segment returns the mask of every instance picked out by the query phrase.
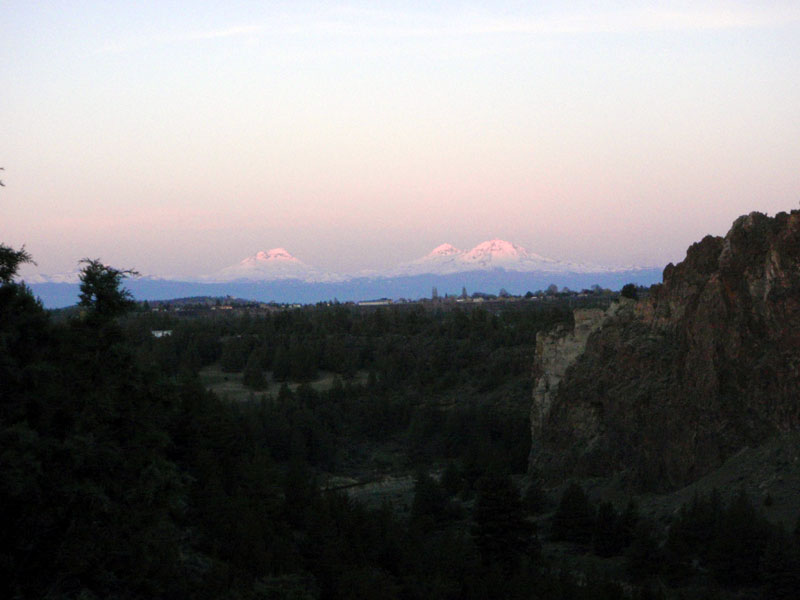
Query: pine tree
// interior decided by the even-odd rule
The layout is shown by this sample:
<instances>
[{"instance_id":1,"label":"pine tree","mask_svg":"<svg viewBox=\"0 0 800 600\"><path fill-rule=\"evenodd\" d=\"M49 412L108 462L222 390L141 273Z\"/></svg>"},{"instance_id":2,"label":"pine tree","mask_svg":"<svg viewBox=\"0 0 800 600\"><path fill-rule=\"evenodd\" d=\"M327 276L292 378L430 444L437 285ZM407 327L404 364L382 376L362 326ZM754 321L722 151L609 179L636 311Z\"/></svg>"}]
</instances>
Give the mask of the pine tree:
<instances>
[{"instance_id":1,"label":"pine tree","mask_svg":"<svg viewBox=\"0 0 800 600\"><path fill-rule=\"evenodd\" d=\"M3 244L0 244L0 284L6 284L11 283L14 277L16 276L20 266L27 263L35 264L32 259L30 254L25 250L24 245L19 251Z\"/></svg>"},{"instance_id":2,"label":"pine tree","mask_svg":"<svg viewBox=\"0 0 800 600\"><path fill-rule=\"evenodd\" d=\"M192 341L188 345L181 358L181 368L190 373L196 374L201 369L201 358L196 344Z\"/></svg>"},{"instance_id":3,"label":"pine tree","mask_svg":"<svg viewBox=\"0 0 800 600\"><path fill-rule=\"evenodd\" d=\"M585 493L580 486L573 482L564 491L553 519L552 530L552 539L557 540L562 540L588 544L591 540L594 527L594 512Z\"/></svg>"},{"instance_id":4,"label":"pine tree","mask_svg":"<svg viewBox=\"0 0 800 600\"><path fill-rule=\"evenodd\" d=\"M120 315L133 308L135 304L131 292L121 287L123 281L126 277L137 276L138 272L130 269L122 270L105 265L98 259L87 259L80 261L86 265L81 269L80 282L79 305L90 310L90 317L99 320L107 320Z\"/></svg>"},{"instance_id":5,"label":"pine tree","mask_svg":"<svg viewBox=\"0 0 800 600\"><path fill-rule=\"evenodd\" d=\"M610 502L602 502L597 511L592 539L593 549L596 554L603 557L609 557L614 555L622 549L619 539L620 521L616 511Z\"/></svg>"},{"instance_id":6,"label":"pine tree","mask_svg":"<svg viewBox=\"0 0 800 600\"><path fill-rule=\"evenodd\" d=\"M548 503L547 496L542 486L541 482L538 478L534 477L528 486L523 497L523 505L528 514L537 515L543 512Z\"/></svg>"},{"instance_id":7,"label":"pine tree","mask_svg":"<svg viewBox=\"0 0 800 600\"><path fill-rule=\"evenodd\" d=\"M411 520L414 525L424 530L430 530L445 520L447 500L442 486L426 472L420 471L415 477L414 497L411 509Z\"/></svg>"},{"instance_id":8,"label":"pine tree","mask_svg":"<svg viewBox=\"0 0 800 600\"><path fill-rule=\"evenodd\" d=\"M255 390L262 390L266 388L267 384L262 367L263 360L258 349L251 352L243 373L243 384L248 387Z\"/></svg>"},{"instance_id":9,"label":"pine tree","mask_svg":"<svg viewBox=\"0 0 800 600\"><path fill-rule=\"evenodd\" d=\"M534 540L532 525L525 519L519 492L509 477L492 473L483 477L477 484L478 490L474 512L473 536L485 562L490 563L498 562L512 569L518 562L519 558L530 550Z\"/></svg>"},{"instance_id":10,"label":"pine tree","mask_svg":"<svg viewBox=\"0 0 800 600\"><path fill-rule=\"evenodd\" d=\"M289 354L286 348L282 346L278 346L275 352L272 362L272 370L274 381L288 381L291 370L291 366Z\"/></svg>"}]
</instances>

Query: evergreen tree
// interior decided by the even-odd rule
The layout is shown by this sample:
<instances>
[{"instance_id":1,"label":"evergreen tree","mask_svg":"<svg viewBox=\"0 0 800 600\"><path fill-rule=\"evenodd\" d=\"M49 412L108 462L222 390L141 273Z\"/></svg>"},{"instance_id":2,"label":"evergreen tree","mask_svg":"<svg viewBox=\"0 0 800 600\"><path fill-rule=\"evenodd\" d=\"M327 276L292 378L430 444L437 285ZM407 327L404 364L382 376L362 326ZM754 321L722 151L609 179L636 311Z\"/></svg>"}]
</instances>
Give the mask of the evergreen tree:
<instances>
[{"instance_id":1,"label":"evergreen tree","mask_svg":"<svg viewBox=\"0 0 800 600\"><path fill-rule=\"evenodd\" d=\"M617 534L618 536L619 549L625 549L631 544L640 518L637 505L633 499L629 499L625 509L619 517L618 525L619 525Z\"/></svg>"},{"instance_id":2,"label":"evergreen tree","mask_svg":"<svg viewBox=\"0 0 800 600\"><path fill-rule=\"evenodd\" d=\"M602 502L599 506L597 510L592 537L592 543L594 552L599 556L608 557L612 556L621 550L621 545L618 541L619 521L616 511L610 502Z\"/></svg>"},{"instance_id":3,"label":"evergreen tree","mask_svg":"<svg viewBox=\"0 0 800 600\"><path fill-rule=\"evenodd\" d=\"M517 564L521 556L531 550L534 540L532 524L525 520L519 491L509 477L494 473L486 475L479 480L475 505L473 535L476 544L485 562L496 563L512 568Z\"/></svg>"},{"instance_id":4,"label":"evergreen tree","mask_svg":"<svg viewBox=\"0 0 800 600\"><path fill-rule=\"evenodd\" d=\"M759 565L770 534L770 527L763 517L758 513L744 492L740 491L730 502L722 514L716 534L709 550L708 560L718 579L723 583L730 585L757 585L760 581Z\"/></svg>"},{"instance_id":5,"label":"evergreen tree","mask_svg":"<svg viewBox=\"0 0 800 600\"><path fill-rule=\"evenodd\" d=\"M89 309L92 317L99 320L104 320L116 317L133 308L136 304L130 291L122 288L122 282L126 277L138 276L138 272L130 269L122 270L105 265L98 259L86 259L80 261L85 265L82 269L80 275L80 284L79 305Z\"/></svg>"},{"instance_id":6,"label":"evergreen tree","mask_svg":"<svg viewBox=\"0 0 800 600\"><path fill-rule=\"evenodd\" d=\"M525 491L523 498L523 504L527 513L533 515L537 515L544 511L548 502L546 493L542 487L541 482L537 477L533 477Z\"/></svg>"},{"instance_id":7,"label":"evergreen tree","mask_svg":"<svg viewBox=\"0 0 800 600\"><path fill-rule=\"evenodd\" d=\"M25 250L24 245L20 250L16 250L4 244L0 244L0 284L9 284L17 274L20 266L27 263L34 263L30 254Z\"/></svg>"},{"instance_id":8,"label":"evergreen tree","mask_svg":"<svg viewBox=\"0 0 800 600\"><path fill-rule=\"evenodd\" d=\"M628 283L623 286L621 290L621 296L627 298L635 300L638 298L638 293L636 285L632 283Z\"/></svg>"},{"instance_id":9,"label":"evergreen tree","mask_svg":"<svg viewBox=\"0 0 800 600\"><path fill-rule=\"evenodd\" d=\"M262 390L266 388L267 384L262 367L263 359L259 350L255 349L250 355L244 370L242 380L245 386L255 390Z\"/></svg>"},{"instance_id":10,"label":"evergreen tree","mask_svg":"<svg viewBox=\"0 0 800 600\"><path fill-rule=\"evenodd\" d=\"M460 470L454 461L450 461L443 472L441 479L441 484L448 495L453 496L457 494L463 487L463 478Z\"/></svg>"},{"instance_id":11,"label":"evergreen tree","mask_svg":"<svg viewBox=\"0 0 800 600\"><path fill-rule=\"evenodd\" d=\"M317 374L317 355L315 349L310 344L304 343L298 340L293 342L290 346L289 352L290 374L293 381L307 382L313 380Z\"/></svg>"},{"instance_id":12,"label":"evergreen tree","mask_svg":"<svg viewBox=\"0 0 800 600\"><path fill-rule=\"evenodd\" d=\"M11 283L15 269L11 264L0 287L0 379L3 383L3 402L0 406L0 438L4 444L0 465L0 495L6 524L0 536L0 597L155 597L185 594L187 581L182 575L180 545L184 535L176 519L186 502L186 488L176 465L166 454L169 437L164 428L170 417L171 397L136 367L131 352L120 332L107 322L129 305L125 293L115 286L120 272L97 263L84 268L83 290L90 313L90 327L80 320L56 327L48 322L47 317L24 286ZM18 325L24 325L25 339L18 339ZM19 376L26 372L37 373L34 379ZM37 350L26 346L32 340Z\"/></svg>"},{"instance_id":13,"label":"evergreen tree","mask_svg":"<svg viewBox=\"0 0 800 600\"><path fill-rule=\"evenodd\" d=\"M244 368L250 355L250 345L248 340L240 335L226 340L223 346L220 361L220 365L223 372L230 373L241 372Z\"/></svg>"},{"instance_id":14,"label":"evergreen tree","mask_svg":"<svg viewBox=\"0 0 800 600\"><path fill-rule=\"evenodd\" d=\"M591 540L595 522L594 513L587 496L580 486L573 482L566 487L553 518L552 529L552 539L588 544Z\"/></svg>"},{"instance_id":15,"label":"evergreen tree","mask_svg":"<svg viewBox=\"0 0 800 600\"><path fill-rule=\"evenodd\" d=\"M181 368L189 373L197 374L203 364L196 344L193 340L187 346L181 358Z\"/></svg>"},{"instance_id":16,"label":"evergreen tree","mask_svg":"<svg viewBox=\"0 0 800 600\"><path fill-rule=\"evenodd\" d=\"M795 598L800 587L800 546L792 536L781 529L773 533L765 547L764 553L761 563L761 577L765 585L767 596L771 599L781 600Z\"/></svg>"},{"instance_id":17,"label":"evergreen tree","mask_svg":"<svg viewBox=\"0 0 800 600\"><path fill-rule=\"evenodd\" d=\"M627 573L635 581L643 581L656 578L661 573L664 566L664 556L654 532L652 524L640 521L636 527L633 539L626 553L627 559Z\"/></svg>"},{"instance_id":18,"label":"evergreen tree","mask_svg":"<svg viewBox=\"0 0 800 600\"><path fill-rule=\"evenodd\" d=\"M442 486L426 472L420 470L415 477L414 497L411 509L411 520L415 526L424 530L429 530L445 521L447 500Z\"/></svg>"},{"instance_id":19,"label":"evergreen tree","mask_svg":"<svg viewBox=\"0 0 800 600\"><path fill-rule=\"evenodd\" d=\"M291 372L291 365L288 351L282 346L277 346L272 362L272 372L274 380L283 382L288 380Z\"/></svg>"}]
</instances>

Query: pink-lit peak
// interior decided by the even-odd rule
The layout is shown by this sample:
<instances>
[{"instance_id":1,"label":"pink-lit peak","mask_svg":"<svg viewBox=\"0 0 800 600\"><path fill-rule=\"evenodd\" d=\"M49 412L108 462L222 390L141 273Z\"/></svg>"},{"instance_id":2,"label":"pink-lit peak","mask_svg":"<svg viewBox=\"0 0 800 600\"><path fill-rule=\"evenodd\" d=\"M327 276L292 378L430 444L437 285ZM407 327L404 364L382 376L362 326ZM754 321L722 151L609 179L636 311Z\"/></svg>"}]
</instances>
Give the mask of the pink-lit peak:
<instances>
[{"instance_id":1,"label":"pink-lit peak","mask_svg":"<svg viewBox=\"0 0 800 600\"><path fill-rule=\"evenodd\" d=\"M449 243L445 243L438 246L431 251L427 256L429 258L440 256L447 256L460 254L463 252Z\"/></svg>"},{"instance_id":2,"label":"pink-lit peak","mask_svg":"<svg viewBox=\"0 0 800 600\"><path fill-rule=\"evenodd\" d=\"M527 251L523 248L505 240L495 239L484 242L476 246L465 255L465 260L478 260L485 257L490 256L494 258L505 258L528 257Z\"/></svg>"},{"instance_id":3,"label":"pink-lit peak","mask_svg":"<svg viewBox=\"0 0 800 600\"><path fill-rule=\"evenodd\" d=\"M288 251L281 247L274 248L266 252L260 251L253 257L244 260L246 261L261 261L282 260L297 261L297 259L291 255Z\"/></svg>"}]
</instances>

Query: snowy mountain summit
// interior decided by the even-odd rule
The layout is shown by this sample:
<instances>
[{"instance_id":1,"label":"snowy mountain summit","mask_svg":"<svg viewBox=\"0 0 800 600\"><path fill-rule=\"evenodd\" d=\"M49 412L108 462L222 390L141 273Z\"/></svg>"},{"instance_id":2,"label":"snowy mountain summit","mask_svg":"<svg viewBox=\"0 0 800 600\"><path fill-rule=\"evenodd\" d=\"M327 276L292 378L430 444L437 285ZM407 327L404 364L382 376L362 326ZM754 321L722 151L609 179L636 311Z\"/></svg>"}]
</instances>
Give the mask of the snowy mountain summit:
<instances>
[{"instance_id":1,"label":"snowy mountain summit","mask_svg":"<svg viewBox=\"0 0 800 600\"><path fill-rule=\"evenodd\" d=\"M80 282L81 269L76 267L76 268L69 272L54 274L33 273L27 276L23 276L22 279L28 284L41 284L48 283L71 284L76 284Z\"/></svg>"},{"instance_id":2,"label":"snowy mountain summit","mask_svg":"<svg viewBox=\"0 0 800 600\"><path fill-rule=\"evenodd\" d=\"M283 261L281 260L300 262L300 261L283 248L280 247L269 250L268 252L260 251L254 256L245 259L241 262L250 264L254 263L274 260L277 261Z\"/></svg>"},{"instance_id":3,"label":"snowy mountain summit","mask_svg":"<svg viewBox=\"0 0 800 600\"><path fill-rule=\"evenodd\" d=\"M265 251L260 251L236 264L225 268L212 275L205 277L205 280L217 282L246 281L272 281L294 279L308 282L327 281L333 280L334 276L321 273L292 255L285 248L280 247Z\"/></svg>"},{"instance_id":4,"label":"snowy mountain summit","mask_svg":"<svg viewBox=\"0 0 800 600\"><path fill-rule=\"evenodd\" d=\"M449 244L440 245L423 258L398 266L391 274L395 276L405 276L427 274L450 274L469 271L501 269L520 272L581 273L602 271L607 270L600 267L554 260L528 251L522 247L502 239L493 239L479 244L468 251L462 251Z\"/></svg>"},{"instance_id":5,"label":"snowy mountain summit","mask_svg":"<svg viewBox=\"0 0 800 600\"><path fill-rule=\"evenodd\" d=\"M360 273L355 275L345 276L322 272L298 259L281 247L259 252L200 280L207 282L266 282L286 280L296 280L309 283L340 282L359 278L376 279L428 275L447 275L466 272L502 270L516 272L562 274L613 272L620 269L607 268L556 260L531 252L520 246L501 239L494 239L480 243L467 252L447 243L441 244L420 259L399 265L393 269Z\"/></svg>"},{"instance_id":6,"label":"snowy mountain summit","mask_svg":"<svg viewBox=\"0 0 800 600\"><path fill-rule=\"evenodd\" d=\"M504 240L495 239L489 241L483 242L464 254L462 260L466 263L481 265L482 268L491 268L497 266L513 265L517 263L524 262L532 258L541 262L554 262L535 254L529 254L526 249Z\"/></svg>"},{"instance_id":7,"label":"snowy mountain summit","mask_svg":"<svg viewBox=\"0 0 800 600\"><path fill-rule=\"evenodd\" d=\"M430 259L447 256L462 254L463 252L450 244L446 243L438 246L429 253L425 258Z\"/></svg>"},{"instance_id":8,"label":"snowy mountain summit","mask_svg":"<svg viewBox=\"0 0 800 600\"><path fill-rule=\"evenodd\" d=\"M140 300L157 300L182 297L232 295L256 300L292 303L320 302L336 298L345 301L358 301L367 298L421 298L429 295L432 285L451 293L466 287L479 290L508 289L513 295L534 289L543 289L551 284L581 290L595 284L617 290L627 283L649 285L661 281L663 269L646 267L601 267L555 260L536 254L505 240L494 239L482 243L467 251L442 243L420 259L387 269L341 275L324 272L300 260L281 247L258 252L212 274L188 279L147 276L128 279L124 285ZM48 307L70 306L78 301L78 271L59 275L25 274L23 278Z\"/></svg>"}]
</instances>

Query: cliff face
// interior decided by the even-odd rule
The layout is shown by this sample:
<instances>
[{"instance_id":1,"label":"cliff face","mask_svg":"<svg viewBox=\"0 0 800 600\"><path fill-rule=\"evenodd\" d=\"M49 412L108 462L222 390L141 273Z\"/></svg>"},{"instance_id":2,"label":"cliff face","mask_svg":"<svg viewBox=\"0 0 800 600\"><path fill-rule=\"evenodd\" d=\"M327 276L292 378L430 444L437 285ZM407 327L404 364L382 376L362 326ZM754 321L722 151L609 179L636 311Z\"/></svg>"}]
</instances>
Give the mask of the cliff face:
<instances>
[{"instance_id":1,"label":"cliff face","mask_svg":"<svg viewBox=\"0 0 800 600\"><path fill-rule=\"evenodd\" d=\"M553 481L573 474L607 476L618 473L639 489L664 489L686 484L711 470L743 446L757 443L776 433L800 427L800 210L770 218L757 212L737 219L725 238L709 236L690 247L683 262L665 267L663 283L653 287L649 299L618 305L603 315L576 319L575 332L557 331L537 338L532 425L531 469Z\"/></svg>"},{"instance_id":2,"label":"cliff face","mask_svg":"<svg viewBox=\"0 0 800 600\"><path fill-rule=\"evenodd\" d=\"M561 325L550 331L537 333L534 369L533 403L531 411L532 444L531 459L535 459L537 453L546 451L540 443L549 427L550 416L560 383L569 368L573 366L585 351L589 336L600 328L609 315L615 312L619 305L613 305L608 312L598 309L575 309L574 314L574 326L571 330Z\"/></svg>"}]
</instances>

